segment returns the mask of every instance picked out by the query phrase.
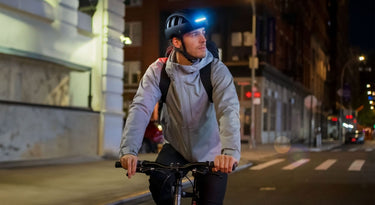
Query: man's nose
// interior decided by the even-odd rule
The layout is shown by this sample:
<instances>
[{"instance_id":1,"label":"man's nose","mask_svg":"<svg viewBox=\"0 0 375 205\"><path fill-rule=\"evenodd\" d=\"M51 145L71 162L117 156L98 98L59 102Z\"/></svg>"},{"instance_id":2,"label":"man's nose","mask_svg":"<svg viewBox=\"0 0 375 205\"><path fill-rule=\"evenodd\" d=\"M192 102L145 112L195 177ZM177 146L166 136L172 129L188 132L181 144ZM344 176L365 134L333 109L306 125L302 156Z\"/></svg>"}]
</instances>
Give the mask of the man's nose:
<instances>
[{"instance_id":1,"label":"man's nose","mask_svg":"<svg viewBox=\"0 0 375 205\"><path fill-rule=\"evenodd\" d=\"M200 36L200 41L206 42L206 38L205 34L201 33Z\"/></svg>"}]
</instances>

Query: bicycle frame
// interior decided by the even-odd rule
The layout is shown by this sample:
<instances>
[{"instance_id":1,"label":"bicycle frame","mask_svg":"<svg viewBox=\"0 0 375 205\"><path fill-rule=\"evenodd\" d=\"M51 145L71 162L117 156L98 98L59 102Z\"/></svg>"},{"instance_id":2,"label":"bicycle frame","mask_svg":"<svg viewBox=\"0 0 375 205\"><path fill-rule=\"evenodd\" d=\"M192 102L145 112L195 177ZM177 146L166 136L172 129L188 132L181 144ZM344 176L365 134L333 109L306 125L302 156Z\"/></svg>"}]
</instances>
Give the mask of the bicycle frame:
<instances>
[{"instance_id":1,"label":"bicycle frame","mask_svg":"<svg viewBox=\"0 0 375 205\"><path fill-rule=\"evenodd\" d=\"M138 161L137 164L136 172L143 173L148 175L152 172L160 170L167 170L172 171L176 178L174 188L174 205L181 205L181 197L192 197L192 204L195 204L198 197L196 191L196 183L194 180L193 189L193 193L183 192L182 189L183 184L182 181L185 176L190 170L195 178L197 173L202 174L207 174L208 172L212 172L212 169L214 166L213 162L199 162L189 163L184 165L176 164L172 163L168 166L155 162L145 161ZM123 168L119 161L115 163L115 168Z\"/></svg>"}]
</instances>

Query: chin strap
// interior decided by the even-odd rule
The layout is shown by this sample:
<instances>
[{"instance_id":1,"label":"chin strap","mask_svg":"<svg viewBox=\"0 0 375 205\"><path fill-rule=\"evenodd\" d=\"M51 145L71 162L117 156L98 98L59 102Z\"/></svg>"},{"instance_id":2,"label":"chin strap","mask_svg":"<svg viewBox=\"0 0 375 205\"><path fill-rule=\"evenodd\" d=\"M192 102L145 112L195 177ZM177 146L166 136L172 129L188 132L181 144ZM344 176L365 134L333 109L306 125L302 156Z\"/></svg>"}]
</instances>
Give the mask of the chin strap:
<instances>
[{"instance_id":1,"label":"chin strap","mask_svg":"<svg viewBox=\"0 0 375 205\"><path fill-rule=\"evenodd\" d=\"M199 58L194 57L187 53L185 47L185 45L181 37L182 46L182 50L181 48L176 48L176 51L180 52L183 56L193 64L199 60Z\"/></svg>"}]
</instances>

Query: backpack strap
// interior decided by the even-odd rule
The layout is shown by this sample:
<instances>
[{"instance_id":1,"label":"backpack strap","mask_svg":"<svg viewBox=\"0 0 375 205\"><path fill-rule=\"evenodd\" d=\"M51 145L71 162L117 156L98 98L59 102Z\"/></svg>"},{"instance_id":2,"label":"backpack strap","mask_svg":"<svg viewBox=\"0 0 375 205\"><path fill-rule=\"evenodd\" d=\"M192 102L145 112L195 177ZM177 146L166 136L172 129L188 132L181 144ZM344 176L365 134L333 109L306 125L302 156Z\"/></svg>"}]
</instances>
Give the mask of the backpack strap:
<instances>
[{"instance_id":1,"label":"backpack strap","mask_svg":"<svg viewBox=\"0 0 375 205\"><path fill-rule=\"evenodd\" d=\"M161 91L161 93L162 95L160 100L161 104L165 102L169 87L170 83L170 79L168 75L167 76L166 67L166 58L161 58L160 60L162 61L163 65L162 67L160 80L159 84L159 88Z\"/></svg>"},{"instance_id":2,"label":"backpack strap","mask_svg":"<svg viewBox=\"0 0 375 205\"><path fill-rule=\"evenodd\" d=\"M212 104L213 100L212 96L213 88L211 80L211 61L210 63L205 66L205 67L200 70L200 78L203 85L205 89L209 99Z\"/></svg>"}]
</instances>

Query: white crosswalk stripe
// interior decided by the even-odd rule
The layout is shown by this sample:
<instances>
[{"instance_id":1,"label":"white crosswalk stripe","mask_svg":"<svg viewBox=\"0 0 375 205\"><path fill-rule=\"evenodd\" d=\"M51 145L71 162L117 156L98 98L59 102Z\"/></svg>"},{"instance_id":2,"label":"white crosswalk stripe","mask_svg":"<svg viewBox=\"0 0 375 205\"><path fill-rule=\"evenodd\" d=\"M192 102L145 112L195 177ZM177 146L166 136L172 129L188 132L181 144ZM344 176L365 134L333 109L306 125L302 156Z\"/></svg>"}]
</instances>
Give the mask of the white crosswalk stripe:
<instances>
[{"instance_id":1,"label":"white crosswalk stripe","mask_svg":"<svg viewBox=\"0 0 375 205\"><path fill-rule=\"evenodd\" d=\"M356 147L352 148L345 150L341 148L338 148L330 150L330 152L339 152L343 151L350 152L354 152L361 151L370 152L374 151L374 148L367 148Z\"/></svg>"},{"instance_id":2,"label":"white crosswalk stripe","mask_svg":"<svg viewBox=\"0 0 375 205\"><path fill-rule=\"evenodd\" d=\"M310 159L301 159L293 163L282 168L284 170L292 170L310 161Z\"/></svg>"},{"instance_id":3,"label":"white crosswalk stripe","mask_svg":"<svg viewBox=\"0 0 375 205\"><path fill-rule=\"evenodd\" d=\"M365 160L355 160L350 166L348 170L349 171L360 171L365 162Z\"/></svg>"},{"instance_id":4,"label":"white crosswalk stripe","mask_svg":"<svg viewBox=\"0 0 375 205\"><path fill-rule=\"evenodd\" d=\"M286 159L275 159L273 160L272 160L268 162L263 163L250 168L250 170L261 170L265 168L281 162L285 160Z\"/></svg>"},{"instance_id":5,"label":"white crosswalk stripe","mask_svg":"<svg viewBox=\"0 0 375 205\"><path fill-rule=\"evenodd\" d=\"M281 158L277 158L279 159L274 159L257 165L249 168L249 170L262 170L269 167L274 165L285 161L285 159ZM323 162L314 168L314 170L321 171L326 171L332 167L335 163L338 163L339 159L328 159ZM311 161L307 158L303 158L301 159L296 161L281 168L283 170L293 170ZM365 160L357 159L352 162L347 170L350 171L361 171L364 164L365 164ZM347 160L341 160L341 162L345 161Z\"/></svg>"},{"instance_id":6,"label":"white crosswalk stripe","mask_svg":"<svg viewBox=\"0 0 375 205\"><path fill-rule=\"evenodd\" d=\"M336 163L337 160L335 159L329 159L327 160L315 168L315 170L326 170L331 167L334 163Z\"/></svg>"}]
</instances>

